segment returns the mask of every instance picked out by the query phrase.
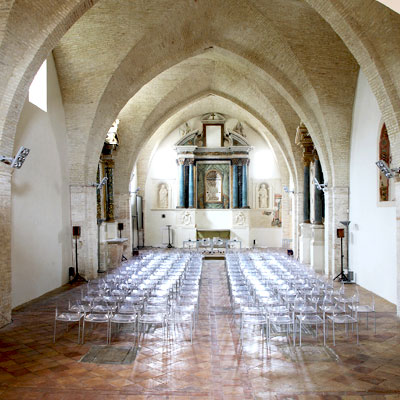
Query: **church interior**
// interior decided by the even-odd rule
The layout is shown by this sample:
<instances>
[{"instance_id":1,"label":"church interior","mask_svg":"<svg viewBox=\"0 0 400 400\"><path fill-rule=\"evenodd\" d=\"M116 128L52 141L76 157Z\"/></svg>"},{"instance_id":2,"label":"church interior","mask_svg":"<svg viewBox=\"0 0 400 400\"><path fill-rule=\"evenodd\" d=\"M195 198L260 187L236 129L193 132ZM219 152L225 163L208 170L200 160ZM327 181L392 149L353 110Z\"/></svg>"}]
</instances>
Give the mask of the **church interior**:
<instances>
[{"instance_id":1,"label":"church interior","mask_svg":"<svg viewBox=\"0 0 400 400\"><path fill-rule=\"evenodd\" d=\"M400 6L391 0L117 0L0 0L0 104L0 399L353 399L400 399L400 262L400 99Z\"/></svg>"}]
</instances>

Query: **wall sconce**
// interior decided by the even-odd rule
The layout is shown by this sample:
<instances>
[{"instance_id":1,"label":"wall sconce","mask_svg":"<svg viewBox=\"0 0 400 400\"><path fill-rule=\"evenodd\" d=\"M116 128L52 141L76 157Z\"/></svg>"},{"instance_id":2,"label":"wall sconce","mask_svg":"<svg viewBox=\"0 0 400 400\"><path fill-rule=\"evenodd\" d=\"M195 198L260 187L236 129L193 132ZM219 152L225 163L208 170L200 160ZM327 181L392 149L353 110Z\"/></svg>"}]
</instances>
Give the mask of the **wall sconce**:
<instances>
[{"instance_id":1,"label":"wall sconce","mask_svg":"<svg viewBox=\"0 0 400 400\"><path fill-rule=\"evenodd\" d=\"M381 160L380 160L376 162L376 164L377 166L384 175L389 179L393 178L397 175L399 175L400 169L400 168L392 169L391 169L385 161Z\"/></svg>"},{"instance_id":2,"label":"wall sconce","mask_svg":"<svg viewBox=\"0 0 400 400\"><path fill-rule=\"evenodd\" d=\"M284 193L285 192L289 194L291 193L294 194L294 190L290 190L289 187L285 186L283 186Z\"/></svg>"},{"instance_id":3,"label":"wall sconce","mask_svg":"<svg viewBox=\"0 0 400 400\"><path fill-rule=\"evenodd\" d=\"M107 177L104 177L100 183L92 183L90 186L96 187L97 190L100 190L106 183L108 179Z\"/></svg>"},{"instance_id":4,"label":"wall sconce","mask_svg":"<svg viewBox=\"0 0 400 400\"><path fill-rule=\"evenodd\" d=\"M0 161L6 164L11 166L13 168L20 169L25 161L30 151L31 150L22 146L21 146L16 155L14 158L10 157L0 156Z\"/></svg>"},{"instance_id":5,"label":"wall sconce","mask_svg":"<svg viewBox=\"0 0 400 400\"><path fill-rule=\"evenodd\" d=\"M139 186L137 189L131 192L128 192L133 195L136 194L136 196L141 189Z\"/></svg>"},{"instance_id":6,"label":"wall sconce","mask_svg":"<svg viewBox=\"0 0 400 400\"><path fill-rule=\"evenodd\" d=\"M323 190L321 191L326 192L327 190L327 184L323 183L324 184L319 183L317 179L314 176L314 183L315 187L319 190Z\"/></svg>"}]
</instances>

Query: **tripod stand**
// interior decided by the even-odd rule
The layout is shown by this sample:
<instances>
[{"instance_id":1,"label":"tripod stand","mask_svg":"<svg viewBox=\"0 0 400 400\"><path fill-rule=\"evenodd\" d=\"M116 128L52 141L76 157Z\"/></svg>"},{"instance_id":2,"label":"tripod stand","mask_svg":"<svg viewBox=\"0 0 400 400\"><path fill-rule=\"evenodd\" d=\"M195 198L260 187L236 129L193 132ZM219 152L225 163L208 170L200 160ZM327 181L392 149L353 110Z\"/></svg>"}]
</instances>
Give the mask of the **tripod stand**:
<instances>
[{"instance_id":1,"label":"tripod stand","mask_svg":"<svg viewBox=\"0 0 400 400\"><path fill-rule=\"evenodd\" d=\"M168 231L168 243L167 248L173 248L172 243L171 245L170 231L171 225L167 225Z\"/></svg>"},{"instance_id":2,"label":"tripod stand","mask_svg":"<svg viewBox=\"0 0 400 400\"><path fill-rule=\"evenodd\" d=\"M341 243L341 270L339 274L333 279L335 281L337 278L339 282L345 281L349 281L348 277L344 274L344 270L343 266L344 262L343 262L344 257L343 250L343 243L344 229L338 229L337 232L338 237L340 237Z\"/></svg>"},{"instance_id":3,"label":"tripod stand","mask_svg":"<svg viewBox=\"0 0 400 400\"><path fill-rule=\"evenodd\" d=\"M78 237L79 236L75 235L75 256L76 266L74 278L69 282L71 284L77 282L89 282L79 274L78 267L78 256L77 243Z\"/></svg>"}]
</instances>

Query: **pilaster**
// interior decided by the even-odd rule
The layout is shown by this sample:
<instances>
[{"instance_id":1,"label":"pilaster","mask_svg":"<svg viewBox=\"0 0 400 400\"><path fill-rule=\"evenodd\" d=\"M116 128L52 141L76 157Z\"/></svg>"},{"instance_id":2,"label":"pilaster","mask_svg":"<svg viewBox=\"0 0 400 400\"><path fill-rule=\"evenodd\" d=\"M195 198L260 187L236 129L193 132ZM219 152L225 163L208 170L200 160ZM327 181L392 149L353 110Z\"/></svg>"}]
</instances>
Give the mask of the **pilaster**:
<instances>
[{"instance_id":1,"label":"pilaster","mask_svg":"<svg viewBox=\"0 0 400 400\"><path fill-rule=\"evenodd\" d=\"M310 264L311 261L310 256L311 233L311 224L309 223L304 222L300 224L299 250L299 259L301 263L306 264Z\"/></svg>"},{"instance_id":2,"label":"pilaster","mask_svg":"<svg viewBox=\"0 0 400 400\"><path fill-rule=\"evenodd\" d=\"M334 187L332 188L328 188L325 192L325 269L325 273L333 277L337 275L340 271L340 239L337 238L336 231L339 228L344 228L340 221L348 220L349 194L349 187ZM343 251L345 255L347 252L347 236L343 242ZM345 256L345 263L344 268L347 268Z\"/></svg>"},{"instance_id":3,"label":"pilaster","mask_svg":"<svg viewBox=\"0 0 400 400\"><path fill-rule=\"evenodd\" d=\"M400 200L400 180L397 180L394 184L396 204L396 225L397 237L396 241L397 247L397 305L396 303L397 309L397 315L400 316L400 255Z\"/></svg>"},{"instance_id":4,"label":"pilaster","mask_svg":"<svg viewBox=\"0 0 400 400\"><path fill-rule=\"evenodd\" d=\"M11 285L11 201L11 185L12 169L4 164L0 164L0 218L1 222L0 227L0 271L1 275L0 284L0 327L5 325L11 322L11 307L12 302Z\"/></svg>"},{"instance_id":5,"label":"pilaster","mask_svg":"<svg viewBox=\"0 0 400 400\"><path fill-rule=\"evenodd\" d=\"M129 239L124 244L123 253L126 258L131 254L132 244L132 229L130 219L130 197L129 193L115 193L114 198L115 220L119 223L123 223L124 228L121 232L121 237Z\"/></svg>"},{"instance_id":6,"label":"pilaster","mask_svg":"<svg viewBox=\"0 0 400 400\"><path fill-rule=\"evenodd\" d=\"M324 273L324 225L319 225L311 224L311 231L310 254L310 264L312 268L316 271L320 273Z\"/></svg>"},{"instance_id":7,"label":"pilaster","mask_svg":"<svg viewBox=\"0 0 400 400\"><path fill-rule=\"evenodd\" d=\"M97 214L96 188L84 185L70 185L71 207L71 220L72 226L81 226L81 235L78 241L78 263L79 273L87 279L91 279L97 276L98 245ZM75 265L75 247L73 247L73 265ZM71 235L71 245L75 246Z\"/></svg>"}]
</instances>

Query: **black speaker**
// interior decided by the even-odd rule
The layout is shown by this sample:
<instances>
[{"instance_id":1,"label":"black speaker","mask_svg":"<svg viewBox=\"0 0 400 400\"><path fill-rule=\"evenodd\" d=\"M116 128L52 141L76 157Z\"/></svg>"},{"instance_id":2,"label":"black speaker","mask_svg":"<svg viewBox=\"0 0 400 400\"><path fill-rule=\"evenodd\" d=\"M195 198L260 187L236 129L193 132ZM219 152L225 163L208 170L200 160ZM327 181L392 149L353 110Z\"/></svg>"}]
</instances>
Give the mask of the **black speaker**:
<instances>
[{"instance_id":1,"label":"black speaker","mask_svg":"<svg viewBox=\"0 0 400 400\"><path fill-rule=\"evenodd\" d=\"M341 228L337 229L337 237L340 238L344 238L344 229L339 229Z\"/></svg>"},{"instance_id":2,"label":"black speaker","mask_svg":"<svg viewBox=\"0 0 400 400\"><path fill-rule=\"evenodd\" d=\"M124 229L124 224L122 223L118 223L118 230L121 231Z\"/></svg>"},{"instance_id":3,"label":"black speaker","mask_svg":"<svg viewBox=\"0 0 400 400\"><path fill-rule=\"evenodd\" d=\"M81 227L79 226L73 226L73 236L76 237L80 237L81 233Z\"/></svg>"}]
</instances>

